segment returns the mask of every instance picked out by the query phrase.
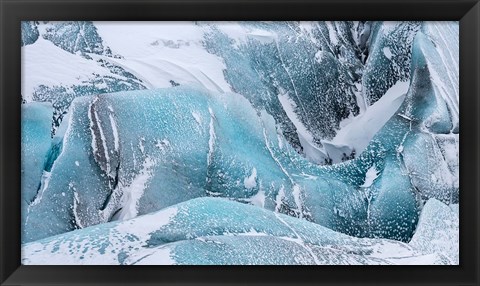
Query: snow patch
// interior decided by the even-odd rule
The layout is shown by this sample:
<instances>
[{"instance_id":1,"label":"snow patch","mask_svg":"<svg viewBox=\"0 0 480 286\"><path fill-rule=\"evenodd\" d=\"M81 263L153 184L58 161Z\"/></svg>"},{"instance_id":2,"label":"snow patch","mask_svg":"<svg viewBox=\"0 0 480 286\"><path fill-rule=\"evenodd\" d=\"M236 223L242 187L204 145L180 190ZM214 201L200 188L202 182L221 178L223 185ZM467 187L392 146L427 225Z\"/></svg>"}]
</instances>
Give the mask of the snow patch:
<instances>
[{"instance_id":1,"label":"snow patch","mask_svg":"<svg viewBox=\"0 0 480 286\"><path fill-rule=\"evenodd\" d=\"M73 208L73 212L75 220L76 225L80 228L84 228L84 226L78 214L78 205L80 201L79 198L78 193L74 190L73 194L74 194Z\"/></svg>"},{"instance_id":2,"label":"snow patch","mask_svg":"<svg viewBox=\"0 0 480 286\"><path fill-rule=\"evenodd\" d=\"M256 168L253 168L251 172L251 175L245 178L244 180L244 184L245 188L250 189L254 188L257 186L256 181L257 176L257 172Z\"/></svg>"},{"instance_id":3,"label":"snow patch","mask_svg":"<svg viewBox=\"0 0 480 286\"><path fill-rule=\"evenodd\" d=\"M299 217L302 218L303 216L303 206L301 196L301 189L299 185L294 183L292 193L295 203L297 206Z\"/></svg>"},{"instance_id":4,"label":"snow patch","mask_svg":"<svg viewBox=\"0 0 480 286\"><path fill-rule=\"evenodd\" d=\"M154 160L148 157L144 161L142 167L140 171L133 179L131 183L127 186L122 188L123 193L122 200L122 208L118 216L120 220L125 220L133 218L138 215L138 205L139 201L143 194L152 175L152 170L156 164Z\"/></svg>"},{"instance_id":5,"label":"snow patch","mask_svg":"<svg viewBox=\"0 0 480 286\"><path fill-rule=\"evenodd\" d=\"M285 196L285 189L283 185L282 185L279 190L275 199L275 212L279 212Z\"/></svg>"},{"instance_id":6,"label":"snow patch","mask_svg":"<svg viewBox=\"0 0 480 286\"><path fill-rule=\"evenodd\" d=\"M48 86L67 86L78 85L96 78L94 75L104 76L108 75L118 77L110 72L107 68L102 67L93 62L82 57L70 53L56 46L51 42L40 36L35 43L25 46L21 48L21 92L24 99L28 102L32 102L34 90L41 85Z\"/></svg>"},{"instance_id":7,"label":"snow patch","mask_svg":"<svg viewBox=\"0 0 480 286\"><path fill-rule=\"evenodd\" d=\"M376 102L372 106L368 107L364 113L360 114L352 119L338 131L335 137L331 140L323 140L321 141L325 150L332 159L334 163L340 163L344 152L355 150L356 154L360 154L368 145L371 140L375 135L396 112L403 102L409 87L409 82L403 82L399 81L394 85Z\"/></svg>"},{"instance_id":8,"label":"snow patch","mask_svg":"<svg viewBox=\"0 0 480 286\"><path fill-rule=\"evenodd\" d=\"M108 60L136 76L149 88L160 88L171 87L171 80L181 84L198 84L209 90L223 92L230 92L231 88L224 78L223 71L226 67L221 58L208 52L203 43L205 33L210 30L191 22L162 22L94 22L95 27L105 43L115 53L122 55L122 59L108 58Z\"/></svg>"},{"instance_id":9,"label":"snow patch","mask_svg":"<svg viewBox=\"0 0 480 286\"><path fill-rule=\"evenodd\" d=\"M265 204L265 202L266 196L265 191L261 190L256 194L250 198L250 203L255 206L257 206L263 208L264 208Z\"/></svg>"},{"instance_id":10,"label":"snow patch","mask_svg":"<svg viewBox=\"0 0 480 286\"><path fill-rule=\"evenodd\" d=\"M202 124L202 119L199 113L195 111L193 111L192 114L193 117L199 126L200 125Z\"/></svg>"},{"instance_id":11,"label":"snow patch","mask_svg":"<svg viewBox=\"0 0 480 286\"><path fill-rule=\"evenodd\" d=\"M119 136L117 127L116 122L114 118L112 113L109 114L109 119L111 126L114 139L115 152L116 151L118 152L120 147L119 146ZM110 111L113 112L112 108L109 106Z\"/></svg>"},{"instance_id":12,"label":"snow patch","mask_svg":"<svg viewBox=\"0 0 480 286\"><path fill-rule=\"evenodd\" d=\"M213 159L214 148L216 137L214 125L214 120L215 116L212 109L209 107L208 109L211 116L210 120L209 129L209 140L208 145L209 143L209 149L207 157L207 166L210 166Z\"/></svg>"},{"instance_id":13,"label":"snow patch","mask_svg":"<svg viewBox=\"0 0 480 286\"><path fill-rule=\"evenodd\" d=\"M335 28L335 22L331 21L327 21L325 22L328 29L329 37L331 43L336 46L339 42L337 36L337 34Z\"/></svg>"},{"instance_id":14,"label":"snow patch","mask_svg":"<svg viewBox=\"0 0 480 286\"><path fill-rule=\"evenodd\" d=\"M390 60L391 60L393 55L389 47L384 47L383 50L383 52L385 56L386 57Z\"/></svg>"},{"instance_id":15,"label":"snow patch","mask_svg":"<svg viewBox=\"0 0 480 286\"><path fill-rule=\"evenodd\" d=\"M149 254L144 254L144 252L141 252L134 257L137 257L143 254L144 256L133 263L135 265L175 265L176 263L172 256L173 256L172 252L172 248L171 250L168 245L164 245L166 246L160 246L160 247L149 250L148 249ZM135 258L131 259L129 260L135 260L133 259Z\"/></svg>"},{"instance_id":16,"label":"snow patch","mask_svg":"<svg viewBox=\"0 0 480 286\"><path fill-rule=\"evenodd\" d=\"M45 191L48 187L50 180L51 176L51 172L44 171L42 175L41 182L41 188L40 190L33 201L29 206L29 208L36 205L41 202L43 195Z\"/></svg>"},{"instance_id":17,"label":"snow patch","mask_svg":"<svg viewBox=\"0 0 480 286\"><path fill-rule=\"evenodd\" d=\"M363 184L359 187L365 187L363 188L369 187L371 186L377 177L378 177L379 173L375 166L375 165L368 169L365 176L365 180Z\"/></svg>"}]
</instances>

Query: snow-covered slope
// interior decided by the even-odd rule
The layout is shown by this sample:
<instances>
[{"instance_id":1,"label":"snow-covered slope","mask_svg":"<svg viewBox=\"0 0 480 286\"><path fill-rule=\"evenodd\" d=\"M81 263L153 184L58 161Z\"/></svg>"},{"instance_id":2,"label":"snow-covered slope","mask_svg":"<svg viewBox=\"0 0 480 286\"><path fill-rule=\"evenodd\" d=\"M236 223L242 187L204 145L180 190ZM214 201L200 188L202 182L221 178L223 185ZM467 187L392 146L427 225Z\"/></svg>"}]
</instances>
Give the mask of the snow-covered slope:
<instances>
[{"instance_id":1,"label":"snow-covered slope","mask_svg":"<svg viewBox=\"0 0 480 286\"><path fill-rule=\"evenodd\" d=\"M389 265L458 264L458 234L458 213L449 219L457 220L457 224L445 229L440 221L430 221L430 212L438 211L448 207L437 201L427 203L422 217L428 221L421 221L420 231L409 244L383 239L360 239L335 232L327 228L299 219L265 210L261 208L216 198L202 198L192 200L149 214L127 221L109 223L84 229L26 244L22 247L22 265L45 265L74 265L78 264L99 265L121 264L126 265L136 264L140 265L151 264L157 265L172 264L182 265L275 264L283 265L300 264L345 265L359 264L378 265ZM425 244L432 234L439 231L443 234L441 243L444 249Z\"/></svg>"}]
</instances>

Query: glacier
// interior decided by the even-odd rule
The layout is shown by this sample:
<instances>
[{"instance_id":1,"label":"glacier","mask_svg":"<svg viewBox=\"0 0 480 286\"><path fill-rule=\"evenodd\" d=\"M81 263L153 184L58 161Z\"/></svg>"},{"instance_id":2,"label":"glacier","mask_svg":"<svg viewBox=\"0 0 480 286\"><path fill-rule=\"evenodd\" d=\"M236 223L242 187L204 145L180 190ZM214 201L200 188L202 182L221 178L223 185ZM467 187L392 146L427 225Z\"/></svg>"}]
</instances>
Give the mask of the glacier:
<instances>
[{"instance_id":1,"label":"glacier","mask_svg":"<svg viewBox=\"0 0 480 286\"><path fill-rule=\"evenodd\" d=\"M130 220L111 222L94 227L88 227L77 231L51 237L25 244L22 250L22 264L72 265L79 264L107 265L112 264L128 265L165 264L190 265L249 265L254 264L299 265L306 264L345 265L440 264L448 264L451 259L455 259L455 252L445 248L437 250L438 245L426 247L421 246L440 230L446 239L441 241L442 246L454 245L458 240L454 226L458 227L458 213L456 213L457 225L452 224L449 228L442 228L443 225L429 219L434 213L447 208L450 214L456 214L449 207L434 199L427 202L420 226L421 230L409 244L387 239L358 238L345 235L305 220L273 212L265 209L220 198L197 198L164 209L160 211L138 217ZM451 220L456 219L451 216L446 216Z\"/></svg>"},{"instance_id":2,"label":"glacier","mask_svg":"<svg viewBox=\"0 0 480 286\"><path fill-rule=\"evenodd\" d=\"M22 256L24 264L95 264L96 259L104 264L458 264L458 220L447 224L433 215L437 211L448 217L457 217L459 189L458 170L459 131L458 108L458 22L227 22L134 23L78 22L22 22L22 197ZM443 233L438 242L428 245L427 241L442 228ZM285 249L276 256L265 255ZM452 245L448 253L441 246Z\"/></svg>"}]
</instances>

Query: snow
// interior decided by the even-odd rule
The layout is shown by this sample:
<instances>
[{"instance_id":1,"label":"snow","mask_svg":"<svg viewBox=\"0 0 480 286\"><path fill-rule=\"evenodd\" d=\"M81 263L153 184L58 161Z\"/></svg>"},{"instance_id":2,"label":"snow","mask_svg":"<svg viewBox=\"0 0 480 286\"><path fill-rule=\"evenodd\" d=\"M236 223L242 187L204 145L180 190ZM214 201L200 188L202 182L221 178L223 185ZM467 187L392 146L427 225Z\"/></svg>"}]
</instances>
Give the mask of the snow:
<instances>
[{"instance_id":1,"label":"snow","mask_svg":"<svg viewBox=\"0 0 480 286\"><path fill-rule=\"evenodd\" d=\"M61 236L57 236L57 239L49 239L43 240L43 243L34 242L22 246L21 250L22 264L27 265L119 265L119 254L123 253L126 257L125 263L130 264L135 262L133 258L137 258L137 255L142 253L143 246L147 243L151 233L170 223L173 218L177 215L178 209L172 206L154 214L150 214L118 223L111 223L101 226L99 230L95 228L99 226L89 227L68 233L71 240L67 240ZM158 263L171 264L169 253L166 248L161 248L155 257ZM144 250L148 255L149 249Z\"/></svg>"},{"instance_id":2,"label":"snow","mask_svg":"<svg viewBox=\"0 0 480 286\"><path fill-rule=\"evenodd\" d=\"M253 205L263 208L265 207L265 202L266 196L265 191L261 190L256 194L250 198L250 203Z\"/></svg>"},{"instance_id":3,"label":"snow","mask_svg":"<svg viewBox=\"0 0 480 286\"><path fill-rule=\"evenodd\" d=\"M294 101L289 98L288 94L279 94L278 98L282 106L288 117L292 122L296 128L297 133L301 144L303 148L306 158L313 162L318 163L323 163L324 158L326 157L324 153L321 149L317 147L313 141L313 137L304 124L299 120L298 115L294 111L296 106Z\"/></svg>"},{"instance_id":4,"label":"snow","mask_svg":"<svg viewBox=\"0 0 480 286\"><path fill-rule=\"evenodd\" d=\"M125 220L133 218L138 215L138 203L152 175L151 170L155 165L155 161L151 158L147 157L144 161L141 169L138 175L135 176L132 181L129 185L123 188L122 203L123 207L118 216L120 220Z\"/></svg>"},{"instance_id":5,"label":"snow","mask_svg":"<svg viewBox=\"0 0 480 286\"><path fill-rule=\"evenodd\" d=\"M339 42L337 36L335 28L335 22L331 21L327 21L325 22L328 29L329 36L330 42L334 45L338 45Z\"/></svg>"},{"instance_id":6,"label":"snow","mask_svg":"<svg viewBox=\"0 0 480 286\"><path fill-rule=\"evenodd\" d=\"M323 58L325 55L326 54L322 51L320 50L316 52L314 56L314 58L318 63L322 63L323 59Z\"/></svg>"},{"instance_id":7,"label":"snow","mask_svg":"<svg viewBox=\"0 0 480 286\"><path fill-rule=\"evenodd\" d=\"M29 206L29 207L34 206L40 203L42 199L44 191L47 189L50 181L51 175L51 173L49 172L44 171L42 175L41 182L41 188L37 194L34 200Z\"/></svg>"},{"instance_id":8,"label":"snow","mask_svg":"<svg viewBox=\"0 0 480 286\"><path fill-rule=\"evenodd\" d=\"M93 118L93 113L91 112L94 102L92 102L89 106L87 116L88 114L90 132L92 137L91 146L94 154L96 154L98 151L97 146L97 142L95 130L94 131L95 121L96 119Z\"/></svg>"},{"instance_id":9,"label":"snow","mask_svg":"<svg viewBox=\"0 0 480 286\"><path fill-rule=\"evenodd\" d=\"M200 125L202 124L202 120L201 115L197 112L194 111L193 113L192 111L192 115L196 122Z\"/></svg>"},{"instance_id":10,"label":"snow","mask_svg":"<svg viewBox=\"0 0 480 286\"><path fill-rule=\"evenodd\" d=\"M132 262L136 265L175 265L175 261L172 257L172 252L168 245L162 246L155 248L141 251L137 253L128 259L128 262Z\"/></svg>"},{"instance_id":11,"label":"snow","mask_svg":"<svg viewBox=\"0 0 480 286\"><path fill-rule=\"evenodd\" d=\"M207 52L202 43L204 34L206 30L190 22L94 22L100 36L113 52L122 55L123 59L109 58L109 60L135 75L140 79L150 88L171 87L170 80L183 84L199 84L207 89L224 92L232 90L224 78L223 71L226 67L220 58Z\"/></svg>"},{"instance_id":12,"label":"snow","mask_svg":"<svg viewBox=\"0 0 480 286\"><path fill-rule=\"evenodd\" d=\"M390 60L391 60L393 55L389 47L384 47L383 50L383 52L385 56L386 57Z\"/></svg>"},{"instance_id":13,"label":"snow","mask_svg":"<svg viewBox=\"0 0 480 286\"><path fill-rule=\"evenodd\" d=\"M276 213L275 212L275 217L289 229L295 236L295 238L289 237L281 237L279 238L294 242L299 245L307 251L312 257L316 265L320 265L321 264L318 258L309 246L302 240L300 236L295 229L288 224L281 216Z\"/></svg>"},{"instance_id":14,"label":"snow","mask_svg":"<svg viewBox=\"0 0 480 286\"><path fill-rule=\"evenodd\" d=\"M394 85L376 102L371 106L367 108L365 112L349 120L349 123L344 126L340 129L332 140L323 140L321 141L328 155L332 158L334 163L340 162L342 154L345 147L349 150L355 150L356 154L360 154L367 146L373 137L395 113L403 102L409 87L409 82L403 82L399 81Z\"/></svg>"},{"instance_id":15,"label":"snow","mask_svg":"<svg viewBox=\"0 0 480 286\"><path fill-rule=\"evenodd\" d=\"M285 195L285 189L283 185L282 185L279 190L277 195L275 199L275 212L279 212L280 209L282 204L282 200L284 199Z\"/></svg>"},{"instance_id":16,"label":"snow","mask_svg":"<svg viewBox=\"0 0 480 286\"><path fill-rule=\"evenodd\" d=\"M21 85L22 95L28 103L33 100L32 96L36 87L40 85L51 86L69 86L82 83L96 77L92 74L97 74L101 76L107 75L111 75L109 70L96 64L92 64L92 61L65 51L39 36L37 41L33 44L25 46L21 48L21 63L22 81Z\"/></svg>"},{"instance_id":17,"label":"snow","mask_svg":"<svg viewBox=\"0 0 480 286\"><path fill-rule=\"evenodd\" d=\"M295 244L309 259L300 261L304 264L396 264L401 265L446 264L445 256L407 243L384 239L357 238L345 235L302 219L276 213L253 206L218 198L199 198L149 214L125 221L116 222L90 227L39 241L22 245L22 264L32 265L45 264L94 264L98 265L117 264L148 264L152 265L181 264L202 264L204 256L199 253L208 253L215 264L233 263L239 251L246 251L250 257L258 248L264 254L258 256L261 261L297 257L298 251L292 252ZM274 242L278 240L288 242L281 247ZM119 258L122 252L124 259Z\"/></svg>"},{"instance_id":18,"label":"snow","mask_svg":"<svg viewBox=\"0 0 480 286\"><path fill-rule=\"evenodd\" d=\"M140 150L142 153L143 155L145 152L145 148L144 144L145 138L143 137L141 137L139 141L139 145L138 145Z\"/></svg>"},{"instance_id":19,"label":"snow","mask_svg":"<svg viewBox=\"0 0 480 286\"><path fill-rule=\"evenodd\" d=\"M257 185L256 181L257 175L257 169L255 168L253 168L251 172L251 175L245 178L244 180L244 184L245 188L250 189L255 188Z\"/></svg>"},{"instance_id":20,"label":"snow","mask_svg":"<svg viewBox=\"0 0 480 286\"><path fill-rule=\"evenodd\" d=\"M217 28L222 32L226 34L234 41L233 45L237 48L242 44L246 43L247 41L247 36L245 27L239 24L241 23L238 22L222 22L222 24L220 25L216 25L216 29Z\"/></svg>"},{"instance_id":21,"label":"snow","mask_svg":"<svg viewBox=\"0 0 480 286\"><path fill-rule=\"evenodd\" d=\"M264 30L252 30L254 31L247 32L247 36L250 38L254 39L262 43L262 44L266 44L274 42L277 40L277 35L273 33L268 32Z\"/></svg>"},{"instance_id":22,"label":"snow","mask_svg":"<svg viewBox=\"0 0 480 286\"><path fill-rule=\"evenodd\" d=\"M178 213L178 208L174 207L169 207L155 213L145 215L135 218L127 220L123 223L117 224L114 228L115 231L126 234L133 233L140 241L145 242L150 238L150 234L155 231L169 224L172 220Z\"/></svg>"},{"instance_id":23,"label":"snow","mask_svg":"<svg viewBox=\"0 0 480 286\"><path fill-rule=\"evenodd\" d=\"M458 265L459 263L459 215L456 210L457 206L451 207L437 200L432 198L427 201L422 210L417 227L416 231L409 244L414 247L418 248L422 253L427 254L435 253L436 254L443 255L449 262L449 264Z\"/></svg>"},{"instance_id":24,"label":"snow","mask_svg":"<svg viewBox=\"0 0 480 286\"><path fill-rule=\"evenodd\" d=\"M118 131L116 123L112 113L110 113L109 116L109 118L113 134L114 140L115 151L119 151L120 146L119 139Z\"/></svg>"},{"instance_id":25,"label":"snow","mask_svg":"<svg viewBox=\"0 0 480 286\"><path fill-rule=\"evenodd\" d=\"M373 166L368 169L366 174L364 183L360 186L365 188L367 187L370 187L378 176L379 174L378 170L374 167L376 166Z\"/></svg>"},{"instance_id":26,"label":"snow","mask_svg":"<svg viewBox=\"0 0 480 286\"><path fill-rule=\"evenodd\" d=\"M75 224L80 228L83 228L84 226L81 219L78 214L78 210L79 198L78 193L74 190L73 194L74 194L73 208L73 212L75 220Z\"/></svg>"},{"instance_id":27,"label":"snow","mask_svg":"<svg viewBox=\"0 0 480 286\"><path fill-rule=\"evenodd\" d=\"M292 194L294 198L295 203L297 207L300 217L303 217L303 210L302 212L303 206L301 196L301 189L299 185L298 184L294 184Z\"/></svg>"},{"instance_id":28,"label":"snow","mask_svg":"<svg viewBox=\"0 0 480 286\"><path fill-rule=\"evenodd\" d=\"M69 111L54 140L64 139L60 158L70 157L64 164L42 174L39 191L27 211L39 209L30 219L33 231L60 235L22 246L23 264L177 264L204 261L200 251L211 254L212 261L219 263L235 262L244 250L258 255L257 248L272 255L260 255L258 261L287 261L294 256L296 263L395 264L458 264L458 204L446 205L434 199L428 200L421 213L418 225L414 230L421 201L410 194L413 186L424 196L426 188L418 188L420 179L436 185L447 180L454 191L458 189L458 135L455 126L458 122L458 72L447 68L459 62L454 50L445 49L455 31L443 35L441 24L435 23L422 30L434 44L440 59L425 58L436 99L448 106L454 127L445 134L426 134L430 139L413 141L407 134L419 137L420 131L408 132L388 121L394 116L409 117L397 113L410 86L409 82L398 82L371 106L365 106L360 82L354 83L360 112L357 116L352 113L340 122L336 136L330 140L314 141L311 126L302 122L310 121L295 113L305 105L295 105L305 95L299 80L293 81L295 70L288 53L279 53L281 64L293 87L288 93L280 89L278 96L282 108L295 127L306 158L311 162L323 164L326 157L332 158L334 163L340 162L343 153L361 154L379 131L388 138L374 141L387 149L387 158L372 152L349 163L320 167L306 161L289 146L275 122L265 110L255 110L247 99L237 94L225 94L232 89L224 77L226 65L223 59L206 51L203 35L216 28L215 24L183 22L95 22L105 45L121 57L90 55L93 60L66 52L41 37L34 44L22 47L22 92L25 99L31 102L33 90L40 84L69 86L112 74L109 70L100 66L95 60L104 59L121 67L143 81L145 87L165 89L121 93L122 100L116 103L115 94L108 94L103 101L86 101L84 118ZM230 22L217 27L233 41L234 52L243 53L242 44L252 40L285 51L283 44L272 28L265 30ZM105 213L96 206L89 185L106 178L103 173L96 180L97 165L110 176L111 167L118 158L122 164L117 187L112 191ZM340 41L349 41L336 22L325 22L329 40L313 39L314 27L310 24L300 25L297 37L310 36L316 47L338 45ZM360 239L343 234L357 227L369 235L407 240L415 233L409 244L380 238ZM392 51L399 52L393 45L372 47L384 62L395 61ZM109 112L97 107L110 100L113 106L135 105L130 119L107 105ZM205 174L212 187L207 193L229 198L210 201L196 198L205 195ZM125 121L142 125L143 138L131 133ZM378 33L394 32L401 22L383 26ZM62 215L71 226L72 211L78 231L63 226ZM64 207L62 200L67 201L69 215L53 211ZM60 170L73 170L74 175L62 181L56 176L68 176ZM330 52L318 51L314 58L320 62ZM118 222L106 223L116 209ZM298 218L277 213L293 210ZM346 221L358 215L361 220L366 215L366 221ZM428 151L426 143L436 146L435 153ZM394 236L389 232L410 233L405 236ZM86 141L79 142L83 134L90 135ZM255 116L263 112L270 120ZM312 61L314 50L305 61ZM346 226L340 226L338 219L344 220ZM172 88L171 80L181 85ZM95 185L93 191L105 192ZM426 57L432 54L430 50L425 50ZM191 130L199 132L192 138ZM95 162L90 160L93 149ZM412 229L404 230L403 223ZM441 118L434 113L433 120ZM381 175L381 184L375 183Z\"/></svg>"}]
</instances>

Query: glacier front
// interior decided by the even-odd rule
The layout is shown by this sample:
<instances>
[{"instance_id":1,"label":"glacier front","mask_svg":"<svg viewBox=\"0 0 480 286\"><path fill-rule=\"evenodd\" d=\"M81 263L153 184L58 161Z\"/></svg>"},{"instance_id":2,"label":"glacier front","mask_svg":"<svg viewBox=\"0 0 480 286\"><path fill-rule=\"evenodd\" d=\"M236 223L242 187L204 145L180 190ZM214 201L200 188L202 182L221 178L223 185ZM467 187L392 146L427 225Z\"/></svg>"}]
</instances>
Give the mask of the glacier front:
<instances>
[{"instance_id":1,"label":"glacier front","mask_svg":"<svg viewBox=\"0 0 480 286\"><path fill-rule=\"evenodd\" d=\"M458 264L459 130L458 109L458 22L216 22L138 23L74 22L22 22L22 101L22 264ZM429 243L437 232L443 234L433 243Z\"/></svg>"}]
</instances>

